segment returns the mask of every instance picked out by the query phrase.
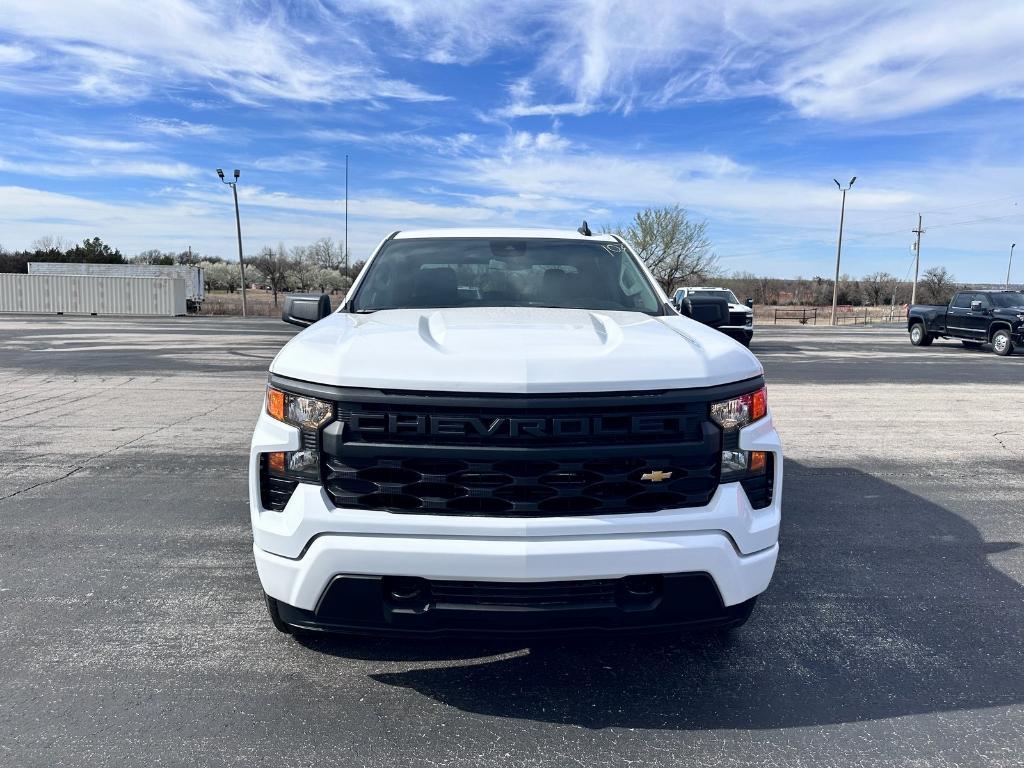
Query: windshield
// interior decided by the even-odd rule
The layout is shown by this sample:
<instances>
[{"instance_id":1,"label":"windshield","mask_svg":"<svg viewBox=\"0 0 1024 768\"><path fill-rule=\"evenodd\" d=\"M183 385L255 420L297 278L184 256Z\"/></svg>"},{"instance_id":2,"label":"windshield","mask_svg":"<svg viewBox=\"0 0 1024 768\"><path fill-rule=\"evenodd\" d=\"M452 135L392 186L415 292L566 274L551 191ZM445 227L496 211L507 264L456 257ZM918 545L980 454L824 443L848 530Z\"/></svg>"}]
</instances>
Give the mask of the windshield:
<instances>
[{"instance_id":1,"label":"windshield","mask_svg":"<svg viewBox=\"0 0 1024 768\"><path fill-rule=\"evenodd\" d=\"M1024 293L1015 292L1009 293L997 293L989 294L988 296L994 306L1002 308L1009 308L1024 307Z\"/></svg>"},{"instance_id":2,"label":"windshield","mask_svg":"<svg viewBox=\"0 0 1024 768\"><path fill-rule=\"evenodd\" d=\"M714 297L725 298L729 303L736 304L740 303L735 295L731 290L725 289L700 289L688 291L690 296L710 296Z\"/></svg>"},{"instance_id":3,"label":"windshield","mask_svg":"<svg viewBox=\"0 0 1024 768\"><path fill-rule=\"evenodd\" d=\"M352 310L358 312L410 308L489 307L545 307L637 311L649 314L661 314L661 302L625 246L618 243L547 239L432 238L389 241L372 261L366 276L353 299Z\"/></svg>"}]
</instances>

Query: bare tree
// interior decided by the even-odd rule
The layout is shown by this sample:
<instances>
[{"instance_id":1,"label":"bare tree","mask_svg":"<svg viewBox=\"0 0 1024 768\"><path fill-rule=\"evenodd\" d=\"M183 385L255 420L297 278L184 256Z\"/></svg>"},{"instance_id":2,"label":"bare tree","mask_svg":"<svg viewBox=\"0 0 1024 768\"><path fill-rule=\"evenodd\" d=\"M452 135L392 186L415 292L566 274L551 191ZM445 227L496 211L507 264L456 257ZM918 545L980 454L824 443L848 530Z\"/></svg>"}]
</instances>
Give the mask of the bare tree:
<instances>
[{"instance_id":1,"label":"bare tree","mask_svg":"<svg viewBox=\"0 0 1024 768\"><path fill-rule=\"evenodd\" d=\"M274 306L278 305L278 292L286 288L294 263L283 244L281 244L276 251L269 247L262 248L255 257L250 257L249 262L258 269L272 290Z\"/></svg>"},{"instance_id":2,"label":"bare tree","mask_svg":"<svg viewBox=\"0 0 1024 768\"><path fill-rule=\"evenodd\" d=\"M34 240L31 247L33 251L55 252L65 252L71 247L71 243L61 236L47 235Z\"/></svg>"},{"instance_id":3,"label":"bare tree","mask_svg":"<svg viewBox=\"0 0 1024 768\"><path fill-rule=\"evenodd\" d=\"M938 266L930 268L923 273L919 282L918 295L928 303L939 304L947 304L957 289L957 285L953 276L944 267Z\"/></svg>"},{"instance_id":4,"label":"bare tree","mask_svg":"<svg viewBox=\"0 0 1024 768\"><path fill-rule=\"evenodd\" d=\"M886 272L875 272L865 276L860 282L866 303L872 306L879 306L890 302L896 281L894 276Z\"/></svg>"},{"instance_id":5,"label":"bare tree","mask_svg":"<svg viewBox=\"0 0 1024 768\"><path fill-rule=\"evenodd\" d=\"M340 247L336 246L330 237L323 237L314 242L308 249L308 256L313 263L322 268L336 270L341 266L342 256Z\"/></svg>"},{"instance_id":6,"label":"bare tree","mask_svg":"<svg viewBox=\"0 0 1024 768\"><path fill-rule=\"evenodd\" d=\"M632 222L626 227L618 227L611 231L627 240L641 257L665 292L670 294L675 287L691 282L702 282L718 273L718 260L712 251L711 242L707 235L707 221L696 222L689 219L684 209L676 205L657 209L650 208L637 212Z\"/></svg>"}]
</instances>

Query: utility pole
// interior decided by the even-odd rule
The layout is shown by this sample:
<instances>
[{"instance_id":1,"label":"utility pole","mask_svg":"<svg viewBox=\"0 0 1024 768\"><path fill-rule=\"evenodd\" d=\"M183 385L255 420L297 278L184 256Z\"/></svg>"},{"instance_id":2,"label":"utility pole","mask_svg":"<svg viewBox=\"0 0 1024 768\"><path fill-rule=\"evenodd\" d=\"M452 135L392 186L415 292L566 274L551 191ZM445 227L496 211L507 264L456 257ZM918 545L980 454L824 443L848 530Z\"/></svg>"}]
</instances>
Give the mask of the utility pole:
<instances>
[{"instance_id":1,"label":"utility pole","mask_svg":"<svg viewBox=\"0 0 1024 768\"><path fill-rule=\"evenodd\" d=\"M1012 243L1010 248L1010 252L1007 273L1005 287L1007 290L1009 287L1010 275L1012 264L1013 249L1014 249L1016 244Z\"/></svg>"},{"instance_id":2,"label":"utility pole","mask_svg":"<svg viewBox=\"0 0 1024 768\"><path fill-rule=\"evenodd\" d=\"M920 246L921 236L924 231L922 227L922 216L919 212L919 220L917 229L911 231L916 234L915 253L915 266L913 286L912 288L911 305L916 303L916 291L918 282L920 261Z\"/></svg>"},{"instance_id":3,"label":"utility pole","mask_svg":"<svg viewBox=\"0 0 1024 768\"><path fill-rule=\"evenodd\" d=\"M236 226L241 279L242 316L247 316L246 293L246 285L240 223L240 219L237 192L237 185L240 174L238 168L233 171L233 181L226 181L223 170L218 168L217 173L222 182L232 187L236 217Z\"/></svg>"},{"instance_id":4,"label":"utility pole","mask_svg":"<svg viewBox=\"0 0 1024 768\"><path fill-rule=\"evenodd\" d=\"M836 316L837 310L838 284L840 269L841 252L845 207L845 201L846 193L853 185L856 179L855 175L850 181L847 187L843 188L841 184L835 178L834 181L842 193L841 214L838 241L834 284L831 319L830 324L836 326L837 320Z\"/></svg>"},{"instance_id":5,"label":"utility pole","mask_svg":"<svg viewBox=\"0 0 1024 768\"><path fill-rule=\"evenodd\" d=\"M347 242L348 236L348 209L349 187L349 155L345 155L345 205L344 240L343 247L344 251L345 273L346 277L349 277L349 254Z\"/></svg>"}]
</instances>

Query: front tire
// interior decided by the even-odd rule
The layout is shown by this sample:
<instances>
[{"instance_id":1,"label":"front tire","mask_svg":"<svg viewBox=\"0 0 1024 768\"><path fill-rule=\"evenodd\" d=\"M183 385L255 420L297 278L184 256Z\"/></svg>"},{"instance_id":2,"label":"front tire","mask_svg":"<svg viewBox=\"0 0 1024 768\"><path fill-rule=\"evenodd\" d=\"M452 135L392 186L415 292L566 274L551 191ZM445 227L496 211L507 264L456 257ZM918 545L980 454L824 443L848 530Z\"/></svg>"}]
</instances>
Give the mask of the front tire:
<instances>
[{"instance_id":1,"label":"front tire","mask_svg":"<svg viewBox=\"0 0 1024 768\"><path fill-rule=\"evenodd\" d=\"M910 341L913 346L928 346L932 343L933 339L925 330L923 323L917 322L910 327Z\"/></svg>"},{"instance_id":2,"label":"front tire","mask_svg":"<svg viewBox=\"0 0 1024 768\"><path fill-rule=\"evenodd\" d=\"M993 352L998 355L1005 356L1012 354L1014 347L1010 331L1005 329L1000 329L993 334L992 339Z\"/></svg>"}]
</instances>

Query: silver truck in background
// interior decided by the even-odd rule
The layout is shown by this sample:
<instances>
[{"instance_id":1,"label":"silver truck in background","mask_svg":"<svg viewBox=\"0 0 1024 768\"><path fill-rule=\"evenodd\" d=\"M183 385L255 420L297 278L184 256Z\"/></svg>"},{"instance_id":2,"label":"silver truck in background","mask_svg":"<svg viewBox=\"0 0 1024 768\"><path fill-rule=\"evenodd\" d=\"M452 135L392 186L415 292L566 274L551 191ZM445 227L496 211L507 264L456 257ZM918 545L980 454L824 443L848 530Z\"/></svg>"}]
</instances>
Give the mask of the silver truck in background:
<instances>
[{"instance_id":1,"label":"silver truck in background","mask_svg":"<svg viewBox=\"0 0 1024 768\"><path fill-rule=\"evenodd\" d=\"M187 312L198 312L205 298L204 270L200 267L187 265L152 265L44 262L28 262L28 275L72 275L102 277L140 277L173 278L183 279L185 284L185 296Z\"/></svg>"}]
</instances>

